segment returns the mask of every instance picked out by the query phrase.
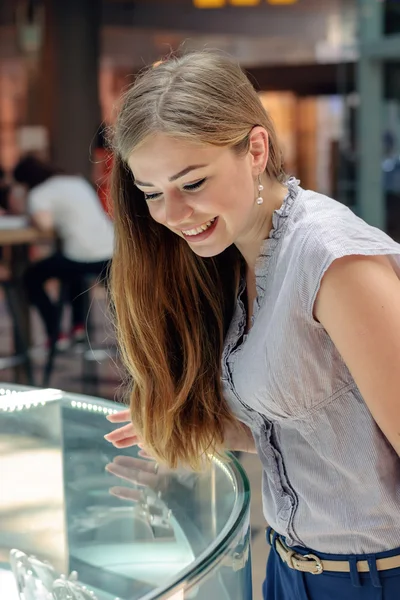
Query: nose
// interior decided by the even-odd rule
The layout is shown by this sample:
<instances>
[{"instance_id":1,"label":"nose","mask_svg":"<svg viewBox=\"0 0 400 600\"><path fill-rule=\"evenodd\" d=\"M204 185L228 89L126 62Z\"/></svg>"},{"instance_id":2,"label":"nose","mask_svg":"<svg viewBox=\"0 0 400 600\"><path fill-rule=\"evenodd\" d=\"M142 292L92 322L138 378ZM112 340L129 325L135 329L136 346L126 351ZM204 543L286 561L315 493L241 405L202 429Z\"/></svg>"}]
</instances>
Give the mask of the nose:
<instances>
[{"instance_id":1,"label":"nose","mask_svg":"<svg viewBox=\"0 0 400 600\"><path fill-rule=\"evenodd\" d=\"M182 196L173 194L165 195L164 199L165 213L165 221L167 225L171 227L178 228L180 224L186 222L190 218L193 213L193 209L189 205Z\"/></svg>"}]
</instances>

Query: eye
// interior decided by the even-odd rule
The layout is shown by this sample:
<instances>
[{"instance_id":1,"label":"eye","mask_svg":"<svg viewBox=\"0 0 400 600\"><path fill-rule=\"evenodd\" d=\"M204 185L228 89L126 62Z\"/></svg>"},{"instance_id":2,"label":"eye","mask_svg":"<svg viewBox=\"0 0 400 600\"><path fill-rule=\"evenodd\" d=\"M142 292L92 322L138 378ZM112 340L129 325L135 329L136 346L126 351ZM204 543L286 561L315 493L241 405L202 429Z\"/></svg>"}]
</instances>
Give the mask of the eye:
<instances>
[{"instance_id":1,"label":"eye","mask_svg":"<svg viewBox=\"0 0 400 600\"><path fill-rule=\"evenodd\" d=\"M186 191L191 191L196 190L203 186L203 185L206 181L206 178L205 178L193 183L184 185L183 188Z\"/></svg>"},{"instance_id":2,"label":"eye","mask_svg":"<svg viewBox=\"0 0 400 600\"><path fill-rule=\"evenodd\" d=\"M145 200L149 201L158 199L162 194L160 193L148 194L144 193L145 199Z\"/></svg>"}]
</instances>

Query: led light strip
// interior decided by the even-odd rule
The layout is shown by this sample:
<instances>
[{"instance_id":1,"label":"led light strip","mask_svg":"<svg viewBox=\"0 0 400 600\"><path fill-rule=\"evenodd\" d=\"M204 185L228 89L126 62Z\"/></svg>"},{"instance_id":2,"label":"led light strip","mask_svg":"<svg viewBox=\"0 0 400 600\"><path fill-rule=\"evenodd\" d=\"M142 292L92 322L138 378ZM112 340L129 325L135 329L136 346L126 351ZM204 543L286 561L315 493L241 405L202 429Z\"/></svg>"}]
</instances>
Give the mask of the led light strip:
<instances>
[{"instance_id":1,"label":"led light strip","mask_svg":"<svg viewBox=\"0 0 400 600\"><path fill-rule=\"evenodd\" d=\"M0 411L5 412L10 412L19 411L32 408L42 407L53 401L63 399L63 392L59 390L53 389L27 390L15 390L7 388L0 388ZM116 414L118 410L106 407L100 404L72 400L69 405L75 409L85 410L106 415L111 414Z\"/></svg>"},{"instance_id":2,"label":"led light strip","mask_svg":"<svg viewBox=\"0 0 400 600\"><path fill-rule=\"evenodd\" d=\"M71 401L70 405L73 408L82 410L86 410L99 413L108 414L114 414L120 411L114 409L105 407L101 405L87 402L75 401Z\"/></svg>"},{"instance_id":3,"label":"led light strip","mask_svg":"<svg viewBox=\"0 0 400 600\"><path fill-rule=\"evenodd\" d=\"M61 399L63 394L60 390L52 389L16 390L5 388L0 388L0 411L5 412L9 412L20 411L26 409L41 407L51 402Z\"/></svg>"}]
</instances>

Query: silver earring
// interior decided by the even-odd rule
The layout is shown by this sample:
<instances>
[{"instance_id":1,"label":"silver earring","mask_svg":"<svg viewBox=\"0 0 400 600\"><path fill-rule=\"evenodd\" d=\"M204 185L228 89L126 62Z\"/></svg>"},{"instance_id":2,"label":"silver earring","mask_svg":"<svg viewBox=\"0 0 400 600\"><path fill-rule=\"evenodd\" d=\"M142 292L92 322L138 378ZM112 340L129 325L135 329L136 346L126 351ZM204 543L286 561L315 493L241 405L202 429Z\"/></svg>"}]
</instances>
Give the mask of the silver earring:
<instances>
[{"instance_id":1,"label":"silver earring","mask_svg":"<svg viewBox=\"0 0 400 600\"><path fill-rule=\"evenodd\" d=\"M261 195L262 190L263 192L264 187L261 182L261 177L259 174L258 179L258 187L257 185L258 192L258 196L256 200L256 204L260 205L262 204L264 200L262 196Z\"/></svg>"}]
</instances>

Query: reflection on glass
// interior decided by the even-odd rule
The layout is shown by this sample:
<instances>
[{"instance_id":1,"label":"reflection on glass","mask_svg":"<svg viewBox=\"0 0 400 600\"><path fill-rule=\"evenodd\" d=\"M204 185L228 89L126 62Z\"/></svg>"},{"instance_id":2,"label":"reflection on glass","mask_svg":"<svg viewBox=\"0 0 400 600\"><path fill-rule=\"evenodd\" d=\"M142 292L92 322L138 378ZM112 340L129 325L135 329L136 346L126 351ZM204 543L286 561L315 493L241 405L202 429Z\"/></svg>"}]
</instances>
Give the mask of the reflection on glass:
<instances>
[{"instance_id":1,"label":"reflection on glass","mask_svg":"<svg viewBox=\"0 0 400 600\"><path fill-rule=\"evenodd\" d=\"M0 578L12 566L16 580L25 600L40 600L49 598L78 600L129 600L157 598L182 599L197 598L238 600L251 598L249 542L249 495L247 481L237 464L214 460L211 470L198 474L183 470L171 471L161 466L156 473L153 463L138 456L136 447L122 453L112 448L102 437L111 429L104 415L116 410L115 404L81 396L63 394L56 390L5 394L0 393L0 469L4 491L0 496Z\"/></svg>"}]
</instances>

